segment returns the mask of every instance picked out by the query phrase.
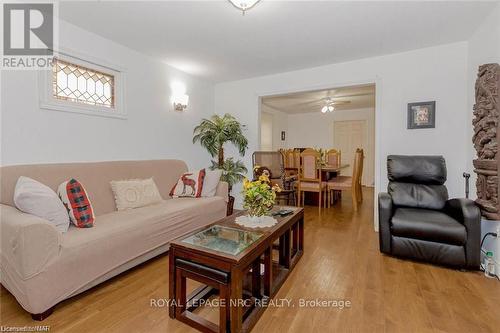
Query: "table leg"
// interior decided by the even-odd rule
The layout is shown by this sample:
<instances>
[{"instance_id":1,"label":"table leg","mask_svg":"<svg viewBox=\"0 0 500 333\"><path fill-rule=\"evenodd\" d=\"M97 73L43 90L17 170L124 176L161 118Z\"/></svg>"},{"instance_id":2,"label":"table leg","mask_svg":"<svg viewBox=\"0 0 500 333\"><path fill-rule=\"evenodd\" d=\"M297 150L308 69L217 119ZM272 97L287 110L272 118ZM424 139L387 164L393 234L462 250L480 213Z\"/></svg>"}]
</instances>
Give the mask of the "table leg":
<instances>
[{"instance_id":1,"label":"table leg","mask_svg":"<svg viewBox=\"0 0 500 333\"><path fill-rule=\"evenodd\" d=\"M175 311L175 315L178 319L179 318L185 310L186 304L186 277L183 276L181 270L176 270L176 287L175 285L176 292L176 296L175 300L176 304Z\"/></svg>"},{"instance_id":2,"label":"table leg","mask_svg":"<svg viewBox=\"0 0 500 333\"><path fill-rule=\"evenodd\" d=\"M293 251L291 251L295 253L299 250L298 246L299 238L298 231L299 233L299 228L298 223L297 223L292 226L292 247Z\"/></svg>"},{"instance_id":3,"label":"table leg","mask_svg":"<svg viewBox=\"0 0 500 333\"><path fill-rule=\"evenodd\" d=\"M273 266L272 259L272 246L271 246L265 250L264 255L264 295L270 297L271 297L272 287L272 270Z\"/></svg>"},{"instance_id":4,"label":"table leg","mask_svg":"<svg viewBox=\"0 0 500 333\"><path fill-rule=\"evenodd\" d=\"M219 308L220 313L219 324L219 333L225 333L229 331L230 321L230 310L231 306L230 301L230 288L226 285L220 285L219 292L220 307Z\"/></svg>"},{"instance_id":5,"label":"table leg","mask_svg":"<svg viewBox=\"0 0 500 333\"><path fill-rule=\"evenodd\" d=\"M261 279L260 274L261 276L260 265L260 257L252 263L252 296L256 297L257 298L261 298Z\"/></svg>"},{"instance_id":6,"label":"table leg","mask_svg":"<svg viewBox=\"0 0 500 333\"><path fill-rule=\"evenodd\" d=\"M171 248L169 252L169 298L170 302L169 309L169 315L171 318L175 318L175 302L172 301L176 299L175 288L175 282L176 278L175 269L175 254L173 249Z\"/></svg>"},{"instance_id":7,"label":"table leg","mask_svg":"<svg viewBox=\"0 0 500 333\"><path fill-rule=\"evenodd\" d=\"M280 265L281 265L288 269L290 266L290 229L284 232L284 234L280 237L279 244L280 242L279 261Z\"/></svg>"},{"instance_id":8,"label":"table leg","mask_svg":"<svg viewBox=\"0 0 500 333\"><path fill-rule=\"evenodd\" d=\"M237 333L241 332L242 326L243 301L242 278L242 272L240 268L237 267L232 269L231 273L230 302L231 300L230 309L230 323L231 329L229 330L233 333Z\"/></svg>"},{"instance_id":9,"label":"table leg","mask_svg":"<svg viewBox=\"0 0 500 333\"><path fill-rule=\"evenodd\" d=\"M304 221L303 217L299 220L298 225L298 250L304 251Z\"/></svg>"}]
</instances>

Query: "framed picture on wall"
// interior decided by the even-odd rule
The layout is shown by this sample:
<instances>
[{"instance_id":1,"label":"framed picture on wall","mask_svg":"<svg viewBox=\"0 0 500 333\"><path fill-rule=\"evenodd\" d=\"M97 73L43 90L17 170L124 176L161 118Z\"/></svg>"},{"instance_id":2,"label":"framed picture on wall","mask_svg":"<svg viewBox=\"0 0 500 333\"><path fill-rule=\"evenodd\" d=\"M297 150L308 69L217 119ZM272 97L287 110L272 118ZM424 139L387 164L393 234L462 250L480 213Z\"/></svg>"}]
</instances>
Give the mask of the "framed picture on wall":
<instances>
[{"instance_id":1,"label":"framed picture on wall","mask_svg":"<svg viewBox=\"0 0 500 333\"><path fill-rule=\"evenodd\" d=\"M408 129L435 128L435 101L430 101L428 102L408 103L407 126Z\"/></svg>"}]
</instances>

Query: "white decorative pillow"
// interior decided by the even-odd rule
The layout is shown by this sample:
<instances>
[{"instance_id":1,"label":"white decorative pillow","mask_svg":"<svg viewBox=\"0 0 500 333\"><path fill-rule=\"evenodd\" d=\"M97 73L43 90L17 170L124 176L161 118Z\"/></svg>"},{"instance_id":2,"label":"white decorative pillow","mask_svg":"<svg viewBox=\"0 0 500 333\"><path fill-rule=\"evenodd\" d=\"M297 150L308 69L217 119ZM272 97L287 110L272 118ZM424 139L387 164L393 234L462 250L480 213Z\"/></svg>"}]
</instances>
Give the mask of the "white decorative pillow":
<instances>
[{"instance_id":1,"label":"white decorative pillow","mask_svg":"<svg viewBox=\"0 0 500 333\"><path fill-rule=\"evenodd\" d=\"M212 170L206 171L201 196L204 197L212 197L215 195L218 184L219 184L222 173L222 170L218 169L214 170Z\"/></svg>"},{"instance_id":2,"label":"white decorative pillow","mask_svg":"<svg viewBox=\"0 0 500 333\"><path fill-rule=\"evenodd\" d=\"M190 172L182 174L177 183L173 187L170 192L170 196L175 198L182 197L194 197L198 198L201 196L204 183L205 173L205 168L195 172Z\"/></svg>"},{"instance_id":3,"label":"white decorative pillow","mask_svg":"<svg viewBox=\"0 0 500 333\"><path fill-rule=\"evenodd\" d=\"M162 201L162 199L158 189L152 178L147 179L138 179L115 181L110 182L113 193L114 193L117 210L123 210L142 207L154 204Z\"/></svg>"},{"instance_id":4,"label":"white decorative pillow","mask_svg":"<svg viewBox=\"0 0 500 333\"><path fill-rule=\"evenodd\" d=\"M69 227L69 218L68 213L62 202L55 192L47 186L37 181L27 177L21 176L17 181L14 194L14 201L15 205L20 211L37 216L49 221L52 224L61 232L66 232Z\"/></svg>"}]
</instances>

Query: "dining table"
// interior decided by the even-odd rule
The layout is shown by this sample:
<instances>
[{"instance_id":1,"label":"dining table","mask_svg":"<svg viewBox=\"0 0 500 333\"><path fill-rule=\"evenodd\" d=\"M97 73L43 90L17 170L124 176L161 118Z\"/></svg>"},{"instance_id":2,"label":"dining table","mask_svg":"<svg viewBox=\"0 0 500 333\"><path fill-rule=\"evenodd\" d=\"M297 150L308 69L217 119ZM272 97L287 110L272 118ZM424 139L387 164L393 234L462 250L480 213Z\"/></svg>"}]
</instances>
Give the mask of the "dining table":
<instances>
[{"instance_id":1,"label":"dining table","mask_svg":"<svg viewBox=\"0 0 500 333\"><path fill-rule=\"evenodd\" d=\"M321 165L322 179L324 180L328 180L336 176L344 169L348 168L351 165L347 164L333 165L327 164L323 164L325 165Z\"/></svg>"},{"instance_id":2,"label":"dining table","mask_svg":"<svg viewBox=\"0 0 500 333\"><path fill-rule=\"evenodd\" d=\"M332 165L328 164L322 164L323 165L319 166L320 170L321 168L322 176L329 175L328 178L324 177L322 177L323 180L330 179L332 173L335 176L339 173L344 169L348 168L351 165L349 164ZM285 171L294 171L298 173L299 168L295 167L287 167L286 166Z\"/></svg>"},{"instance_id":3,"label":"dining table","mask_svg":"<svg viewBox=\"0 0 500 333\"><path fill-rule=\"evenodd\" d=\"M351 164L342 164L338 165L338 164L333 165L329 164L323 164L323 162L320 166L319 164L317 168L321 170L322 181L326 181L330 180L339 175L342 170L348 168ZM318 193L312 192L305 192L305 203L309 205L318 205L319 198ZM288 167L284 169L287 171L295 171L295 173L298 173L299 168L292 167ZM336 194L335 198L339 197Z\"/></svg>"}]
</instances>

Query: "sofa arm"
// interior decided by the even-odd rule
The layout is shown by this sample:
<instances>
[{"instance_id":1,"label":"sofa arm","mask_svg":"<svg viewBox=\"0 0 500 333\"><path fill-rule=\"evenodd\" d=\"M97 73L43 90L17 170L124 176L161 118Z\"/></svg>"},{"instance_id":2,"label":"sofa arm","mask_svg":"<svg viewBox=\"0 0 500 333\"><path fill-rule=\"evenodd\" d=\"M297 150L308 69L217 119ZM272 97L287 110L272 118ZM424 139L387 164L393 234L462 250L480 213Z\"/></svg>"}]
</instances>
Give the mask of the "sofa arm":
<instances>
[{"instance_id":1,"label":"sofa arm","mask_svg":"<svg viewBox=\"0 0 500 333\"><path fill-rule=\"evenodd\" d=\"M446 213L464 225L466 229L467 237L465 247L467 267L473 269L478 269L480 265L480 248L481 226L481 214L480 210L472 199L456 198L447 201L444 209Z\"/></svg>"},{"instance_id":2,"label":"sofa arm","mask_svg":"<svg viewBox=\"0 0 500 333\"><path fill-rule=\"evenodd\" d=\"M387 193L381 192L378 196L379 237L379 241L380 251L384 253L391 254L391 238L390 223L393 213L393 205L391 196Z\"/></svg>"},{"instance_id":3,"label":"sofa arm","mask_svg":"<svg viewBox=\"0 0 500 333\"><path fill-rule=\"evenodd\" d=\"M216 189L216 191L215 196L222 197L225 199L226 203L229 201L229 187L227 182L221 181L220 181Z\"/></svg>"},{"instance_id":4,"label":"sofa arm","mask_svg":"<svg viewBox=\"0 0 500 333\"><path fill-rule=\"evenodd\" d=\"M27 279L41 272L53 259L58 257L60 249L61 239L61 233L52 225L47 221L34 215L24 213L11 206L0 204L1 263L3 269L14 269L23 280Z\"/></svg>"}]
</instances>

